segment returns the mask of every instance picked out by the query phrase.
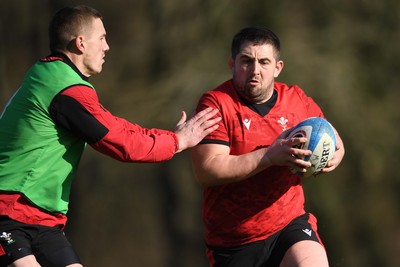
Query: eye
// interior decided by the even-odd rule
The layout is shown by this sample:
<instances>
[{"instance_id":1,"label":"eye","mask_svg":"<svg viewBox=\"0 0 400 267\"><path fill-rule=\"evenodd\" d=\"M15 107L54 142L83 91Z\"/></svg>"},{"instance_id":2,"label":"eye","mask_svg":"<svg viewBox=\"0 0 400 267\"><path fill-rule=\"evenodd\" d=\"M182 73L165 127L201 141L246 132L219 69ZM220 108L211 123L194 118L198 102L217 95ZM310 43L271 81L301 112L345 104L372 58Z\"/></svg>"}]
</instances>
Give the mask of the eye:
<instances>
[{"instance_id":1,"label":"eye","mask_svg":"<svg viewBox=\"0 0 400 267\"><path fill-rule=\"evenodd\" d=\"M253 62L253 60L251 58L247 57L242 57L240 61L242 65L247 66L252 64Z\"/></svg>"},{"instance_id":2,"label":"eye","mask_svg":"<svg viewBox=\"0 0 400 267\"><path fill-rule=\"evenodd\" d=\"M244 59L246 60L243 60L243 63L247 65L248 65L252 63L252 60L248 59Z\"/></svg>"}]
</instances>

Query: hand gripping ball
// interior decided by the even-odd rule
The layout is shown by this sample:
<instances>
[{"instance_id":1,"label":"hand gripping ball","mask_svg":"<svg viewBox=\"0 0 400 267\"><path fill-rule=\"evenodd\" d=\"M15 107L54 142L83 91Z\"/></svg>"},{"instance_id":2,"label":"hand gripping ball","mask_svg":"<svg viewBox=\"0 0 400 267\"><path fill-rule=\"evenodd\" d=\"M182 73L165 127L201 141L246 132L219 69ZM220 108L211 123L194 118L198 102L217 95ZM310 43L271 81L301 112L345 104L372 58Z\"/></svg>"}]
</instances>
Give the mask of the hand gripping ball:
<instances>
[{"instance_id":1,"label":"hand gripping ball","mask_svg":"<svg viewBox=\"0 0 400 267\"><path fill-rule=\"evenodd\" d=\"M336 137L334 129L330 123L325 119L318 117L312 117L302 121L292 129L291 133L289 134L288 138L299 137L306 137L308 141L299 148L313 151L311 155L304 157L304 161L308 161L313 165L308 168L306 173L304 173L293 171L297 174L306 177L319 173L333 157L335 152L336 146Z\"/></svg>"}]
</instances>

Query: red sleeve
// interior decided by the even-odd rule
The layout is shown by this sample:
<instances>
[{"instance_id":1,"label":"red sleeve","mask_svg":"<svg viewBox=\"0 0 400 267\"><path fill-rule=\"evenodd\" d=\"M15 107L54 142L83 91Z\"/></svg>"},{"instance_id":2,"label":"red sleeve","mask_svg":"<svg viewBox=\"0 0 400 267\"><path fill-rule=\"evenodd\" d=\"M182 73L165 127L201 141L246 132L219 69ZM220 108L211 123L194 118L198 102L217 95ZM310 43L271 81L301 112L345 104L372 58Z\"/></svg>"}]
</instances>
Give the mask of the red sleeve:
<instances>
[{"instance_id":1,"label":"red sleeve","mask_svg":"<svg viewBox=\"0 0 400 267\"><path fill-rule=\"evenodd\" d=\"M94 119L108 130L104 136L97 142L90 144L94 149L115 159L127 162L158 162L168 160L172 158L176 151L178 146L178 140L176 134L170 131L158 129L150 129L144 128L136 124L131 123L124 119L114 116L100 104L96 92L92 89L86 86L74 86L62 92L61 95L70 97L77 101ZM85 129L85 126L80 127Z\"/></svg>"},{"instance_id":2,"label":"red sleeve","mask_svg":"<svg viewBox=\"0 0 400 267\"><path fill-rule=\"evenodd\" d=\"M324 117L324 115L321 109L312 98L307 95L306 94L301 88L295 85L292 87L302 101L302 106L303 104L308 114L308 117Z\"/></svg>"},{"instance_id":3,"label":"red sleeve","mask_svg":"<svg viewBox=\"0 0 400 267\"><path fill-rule=\"evenodd\" d=\"M201 144L214 143L229 146L229 136L226 123L229 119L229 112L228 108L221 103L217 97L217 95L220 96L220 99L223 99L224 95L221 94L217 91L210 91L212 92L207 92L203 94L198 103L197 107L196 112L199 112L209 107L211 107L220 111L221 112L217 115L222 117L223 119L218 123L219 127L207 136L201 141Z\"/></svg>"}]
</instances>

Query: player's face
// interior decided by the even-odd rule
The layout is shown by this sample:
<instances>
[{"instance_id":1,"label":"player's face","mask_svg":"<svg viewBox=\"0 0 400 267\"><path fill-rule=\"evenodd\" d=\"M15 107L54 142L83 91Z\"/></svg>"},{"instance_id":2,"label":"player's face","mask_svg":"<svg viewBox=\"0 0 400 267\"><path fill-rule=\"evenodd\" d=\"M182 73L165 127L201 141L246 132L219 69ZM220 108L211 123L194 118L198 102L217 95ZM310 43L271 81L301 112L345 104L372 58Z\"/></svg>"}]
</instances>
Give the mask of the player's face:
<instances>
[{"instance_id":1,"label":"player's face","mask_svg":"<svg viewBox=\"0 0 400 267\"><path fill-rule=\"evenodd\" d=\"M92 27L87 32L84 36L84 41L86 45L83 54L83 70L81 70L84 75L89 76L100 73L102 70L102 66L105 61L104 59L106 51L109 51L109 47L106 40L106 32L102 21L99 17L93 20Z\"/></svg>"},{"instance_id":2,"label":"player's face","mask_svg":"<svg viewBox=\"0 0 400 267\"><path fill-rule=\"evenodd\" d=\"M231 59L229 63L233 74L233 82L236 89L243 97L252 102L257 103L262 103L267 101L272 95L274 85L274 81L281 71L283 67L283 62L276 60L273 46L268 44L255 45L250 42L246 42L242 46L240 51L237 55L235 59Z\"/></svg>"}]
</instances>

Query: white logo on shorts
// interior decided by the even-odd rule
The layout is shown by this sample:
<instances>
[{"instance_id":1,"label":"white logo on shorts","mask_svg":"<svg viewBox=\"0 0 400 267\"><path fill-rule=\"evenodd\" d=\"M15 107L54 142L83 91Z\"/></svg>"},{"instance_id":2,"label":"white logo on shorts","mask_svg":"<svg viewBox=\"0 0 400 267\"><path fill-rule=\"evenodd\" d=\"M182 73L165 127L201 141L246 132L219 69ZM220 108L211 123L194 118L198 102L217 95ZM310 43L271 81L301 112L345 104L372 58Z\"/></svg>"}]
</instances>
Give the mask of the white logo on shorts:
<instances>
[{"instance_id":1,"label":"white logo on shorts","mask_svg":"<svg viewBox=\"0 0 400 267\"><path fill-rule=\"evenodd\" d=\"M2 239L6 241L7 241L8 245L9 244L16 242L12 239L11 234L11 233L2 232L1 236L0 234L0 239Z\"/></svg>"},{"instance_id":2,"label":"white logo on shorts","mask_svg":"<svg viewBox=\"0 0 400 267\"><path fill-rule=\"evenodd\" d=\"M312 230L308 229L303 229L302 231L311 237L312 233Z\"/></svg>"}]
</instances>

